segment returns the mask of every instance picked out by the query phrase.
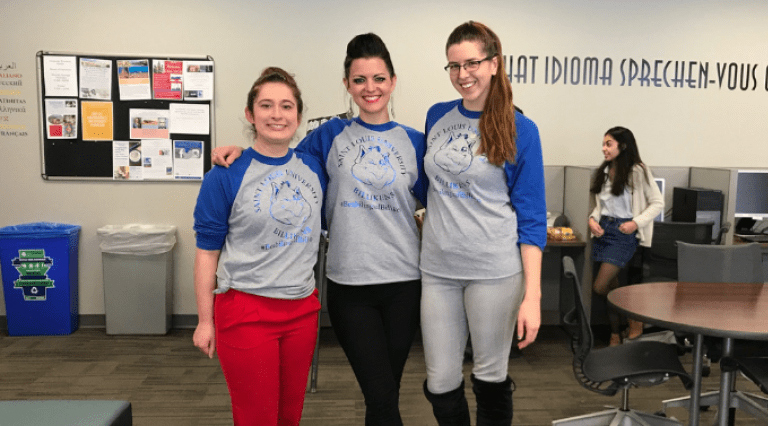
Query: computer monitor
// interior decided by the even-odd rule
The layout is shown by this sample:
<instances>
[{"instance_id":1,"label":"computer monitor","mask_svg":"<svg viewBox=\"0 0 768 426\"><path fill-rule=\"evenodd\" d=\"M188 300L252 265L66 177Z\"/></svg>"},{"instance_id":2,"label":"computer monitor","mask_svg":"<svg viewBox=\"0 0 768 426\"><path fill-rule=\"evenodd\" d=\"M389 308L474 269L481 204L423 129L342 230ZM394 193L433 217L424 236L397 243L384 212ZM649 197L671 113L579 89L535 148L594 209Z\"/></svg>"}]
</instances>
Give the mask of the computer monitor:
<instances>
[{"instance_id":1,"label":"computer monitor","mask_svg":"<svg viewBox=\"0 0 768 426\"><path fill-rule=\"evenodd\" d=\"M658 187L662 197L662 199L665 199L665 179L663 178L654 178L654 180ZM654 220L654 221L659 222L663 222L664 220L664 210L663 208L661 212Z\"/></svg>"},{"instance_id":2,"label":"computer monitor","mask_svg":"<svg viewBox=\"0 0 768 426\"><path fill-rule=\"evenodd\" d=\"M735 216L737 218L741 218L745 217L759 220L768 218L768 170L737 170L737 178Z\"/></svg>"}]
</instances>

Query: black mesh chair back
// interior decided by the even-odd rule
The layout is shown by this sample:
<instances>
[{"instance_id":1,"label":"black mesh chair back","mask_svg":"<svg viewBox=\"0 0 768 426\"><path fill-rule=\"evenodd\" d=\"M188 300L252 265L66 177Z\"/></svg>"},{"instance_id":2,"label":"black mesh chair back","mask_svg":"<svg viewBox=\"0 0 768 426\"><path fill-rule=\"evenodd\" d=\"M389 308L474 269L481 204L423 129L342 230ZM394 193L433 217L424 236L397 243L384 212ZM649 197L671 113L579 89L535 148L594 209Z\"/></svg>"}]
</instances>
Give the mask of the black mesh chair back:
<instances>
[{"instance_id":1,"label":"black mesh chair back","mask_svg":"<svg viewBox=\"0 0 768 426\"><path fill-rule=\"evenodd\" d=\"M576 380L585 388L594 392L609 396L615 395L619 389L619 385L613 382L599 382L589 379L584 373L583 366L592 349L594 343L592 330L583 301L580 281L572 258L565 255L563 259L564 274L572 283L575 307L564 316L564 323L571 333L571 348L574 354L573 361L573 370Z\"/></svg>"},{"instance_id":2,"label":"black mesh chair back","mask_svg":"<svg viewBox=\"0 0 768 426\"><path fill-rule=\"evenodd\" d=\"M565 315L564 321L571 334L571 347L573 351L573 372L579 384L590 391L611 396L622 390L622 401L620 407L606 411L553 421L554 426L570 426L592 424L611 424L632 425L639 424L663 425L680 424L662 416L637 411L629 408L629 388L639 386L651 386L663 383L672 377L679 376L687 388L693 383L680 362L675 346L655 341L639 341L612 347L593 349L593 335L587 313L583 303L581 285L572 258L564 255L563 262L564 275L571 281L574 295L574 308Z\"/></svg>"}]
</instances>

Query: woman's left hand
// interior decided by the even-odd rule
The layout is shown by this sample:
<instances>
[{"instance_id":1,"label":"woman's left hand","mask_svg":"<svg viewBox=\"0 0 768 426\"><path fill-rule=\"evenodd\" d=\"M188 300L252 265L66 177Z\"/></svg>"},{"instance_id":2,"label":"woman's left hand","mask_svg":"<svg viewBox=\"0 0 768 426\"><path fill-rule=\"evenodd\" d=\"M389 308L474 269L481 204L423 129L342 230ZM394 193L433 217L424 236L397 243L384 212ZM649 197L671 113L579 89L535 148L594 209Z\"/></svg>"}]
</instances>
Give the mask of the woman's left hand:
<instances>
[{"instance_id":1,"label":"woman's left hand","mask_svg":"<svg viewBox=\"0 0 768 426\"><path fill-rule=\"evenodd\" d=\"M534 342L537 336L541 324L540 301L526 298L523 301L519 309L517 324L517 334L519 339L518 348L522 349Z\"/></svg>"},{"instance_id":2,"label":"woman's left hand","mask_svg":"<svg viewBox=\"0 0 768 426\"><path fill-rule=\"evenodd\" d=\"M625 234L631 234L637 231L638 227L636 223L632 220L631 220L621 224L618 229L619 229L619 231Z\"/></svg>"}]
</instances>

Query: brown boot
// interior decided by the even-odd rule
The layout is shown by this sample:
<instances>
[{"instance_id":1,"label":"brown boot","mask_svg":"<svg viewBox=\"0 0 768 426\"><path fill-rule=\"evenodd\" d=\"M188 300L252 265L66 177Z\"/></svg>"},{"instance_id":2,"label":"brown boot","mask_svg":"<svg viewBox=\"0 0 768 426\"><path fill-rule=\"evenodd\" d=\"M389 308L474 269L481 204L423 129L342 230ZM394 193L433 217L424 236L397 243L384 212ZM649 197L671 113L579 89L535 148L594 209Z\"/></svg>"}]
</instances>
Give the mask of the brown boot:
<instances>
[{"instance_id":1,"label":"brown boot","mask_svg":"<svg viewBox=\"0 0 768 426\"><path fill-rule=\"evenodd\" d=\"M643 323L639 321L631 319L628 319L628 326L627 330L626 339L633 340L637 338L642 335L643 331Z\"/></svg>"}]
</instances>

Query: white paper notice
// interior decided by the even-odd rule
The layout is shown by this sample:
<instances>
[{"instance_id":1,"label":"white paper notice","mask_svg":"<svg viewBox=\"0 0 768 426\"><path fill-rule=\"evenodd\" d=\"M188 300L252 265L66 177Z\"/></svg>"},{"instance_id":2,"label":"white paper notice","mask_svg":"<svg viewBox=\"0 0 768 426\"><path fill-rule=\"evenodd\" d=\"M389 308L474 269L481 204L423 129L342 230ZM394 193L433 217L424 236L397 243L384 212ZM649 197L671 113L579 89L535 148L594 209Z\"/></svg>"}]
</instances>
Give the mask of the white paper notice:
<instances>
[{"instance_id":1,"label":"white paper notice","mask_svg":"<svg viewBox=\"0 0 768 426\"><path fill-rule=\"evenodd\" d=\"M170 133L193 134L202 134L206 135L210 133L209 126L209 104L190 104L170 103Z\"/></svg>"},{"instance_id":2,"label":"white paper notice","mask_svg":"<svg viewBox=\"0 0 768 426\"><path fill-rule=\"evenodd\" d=\"M73 139L77 137L78 107L78 100L74 98L69 99L45 99L46 134L49 139Z\"/></svg>"},{"instance_id":3,"label":"white paper notice","mask_svg":"<svg viewBox=\"0 0 768 426\"><path fill-rule=\"evenodd\" d=\"M112 76L112 61L107 60L80 58L80 98L89 99L111 100Z\"/></svg>"},{"instance_id":4,"label":"white paper notice","mask_svg":"<svg viewBox=\"0 0 768 426\"><path fill-rule=\"evenodd\" d=\"M159 140L142 140L143 166L143 179L173 179L173 159L171 145L171 140L167 139Z\"/></svg>"},{"instance_id":5,"label":"white paper notice","mask_svg":"<svg viewBox=\"0 0 768 426\"><path fill-rule=\"evenodd\" d=\"M112 162L113 166L113 180L126 180L130 179L129 152L129 141L112 141L113 153L113 158Z\"/></svg>"},{"instance_id":6,"label":"white paper notice","mask_svg":"<svg viewBox=\"0 0 768 426\"><path fill-rule=\"evenodd\" d=\"M189 180L202 180L203 176L203 161L204 157L203 152L203 141L173 140L174 154L174 178L180 180L184 179Z\"/></svg>"},{"instance_id":7,"label":"white paper notice","mask_svg":"<svg viewBox=\"0 0 768 426\"><path fill-rule=\"evenodd\" d=\"M142 142L129 142L129 180L143 180L142 153Z\"/></svg>"},{"instance_id":8,"label":"white paper notice","mask_svg":"<svg viewBox=\"0 0 768 426\"><path fill-rule=\"evenodd\" d=\"M184 61L183 76L183 89L185 101L206 100L213 100L214 75L214 63L211 61Z\"/></svg>"},{"instance_id":9,"label":"white paper notice","mask_svg":"<svg viewBox=\"0 0 768 426\"><path fill-rule=\"evenodd\" d=\"M43 56L43 72L45 83L45 92L46 96L77 96L77 84L76 57L72 56Z\"/></svg>"}]
</instances>

